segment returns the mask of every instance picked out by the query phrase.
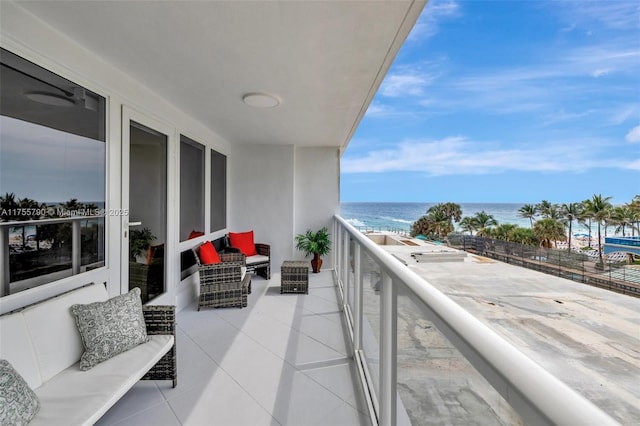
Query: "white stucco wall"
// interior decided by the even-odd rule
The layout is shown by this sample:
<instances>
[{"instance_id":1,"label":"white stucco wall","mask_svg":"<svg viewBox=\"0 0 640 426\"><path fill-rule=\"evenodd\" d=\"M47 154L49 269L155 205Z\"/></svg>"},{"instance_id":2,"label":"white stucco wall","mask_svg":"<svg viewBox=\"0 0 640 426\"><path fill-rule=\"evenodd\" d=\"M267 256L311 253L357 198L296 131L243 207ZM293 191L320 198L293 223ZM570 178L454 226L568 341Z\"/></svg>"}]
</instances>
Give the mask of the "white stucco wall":
<instances>
[{"instance_id":1,"label":"white stucco wall","mask_svg":"<svg viewBox=\"0 0 640 426\"><path fill-rule=\"evenodd\" d=\"M294 234L304 233L308 229L316 231L325 226L329 229L331 241L333 242L332 218L339 210L339 179L340 171L339 166L340 162L339 151L337 147L322 147L318 148L296 147L294 211ZM322 269L328 269L333 268L333 256L330 254L323 257ZM292 259L304 258L303 254L296 250L293 254Z\"/></svg>"},{"instance_id":2,"label":"white stucco wall","mask_svg":"<svg viewBox=\"0 0 640 426\"><path fill-rule=\"evenodd\" d=\"M234 233L254 229L256 242L264 242L271 245L272 261L272 272L279 272L281 261L291 259L304 259L304 255L295 249L294 239L296 234L305 232L308 228L316 230L326 225L331 231L331 217L339 210L339 153L337 147L308 148L285 145L238 145L233 147L230 159L229 210L228 229ZM331 257L327 255L324 259L323 269L333 268Z\"/></svg>"},{"instance_id":3,"label":"white stucco wall","mask_svg":"<svg viewBox=\"0 0 640 426\"><path fill-rule=\"evenodd\" d=\"M232 149L232 154L229 159L229 174L228 197L229 204L228 231L233 232L241 232L253 229L256 241L271 244L272 273L278 271L282 261L290 257L293 245L293 224L294 211L293 207L294 193L294 147L287 145L234 145Z\"/></svg>"},{"instance_id":4,"label":"white stucco wall","mask_svg":"<svg viewBox=\"0 0 640 426\"><path fill-rule=\"evenodd\" d=\"M211 130L155 93L142 82L137 81L37 18L11 3L0 2L0 46L107 98L107 175L106 202L110 209L122 209L122 133L123 109L128 108L165 125L170 131L174 144L178 143L177 135L182 133L194 140L225 155L229 155L229 143ZM14 309L89 282L107 282L110 295L117 295L127 286L121 283L121 244L123 233L123 217L107 216L106 267L72 277L3 298L1 311ZM184 249L184 243L179 245L178 226L169 226L167 262L167 293L154 303L175 303L180 289L179 251ZM168 179L169 218L175 222L179 216L179 203L170 200L179 200L178 160L171 152L179 152L176 145L170 148Z\"/></svg>"}]
</instances>

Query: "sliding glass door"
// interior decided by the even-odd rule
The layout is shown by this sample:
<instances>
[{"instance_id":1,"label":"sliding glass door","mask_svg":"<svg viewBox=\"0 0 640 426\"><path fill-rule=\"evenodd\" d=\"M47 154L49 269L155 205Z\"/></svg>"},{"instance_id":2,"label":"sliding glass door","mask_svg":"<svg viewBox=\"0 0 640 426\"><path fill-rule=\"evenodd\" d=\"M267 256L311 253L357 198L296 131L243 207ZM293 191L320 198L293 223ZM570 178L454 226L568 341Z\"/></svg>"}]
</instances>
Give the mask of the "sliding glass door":
<instances>
[{"instance_id":1,"label":"sliding glass door","mask_svg":"<svg viewBox=\"0 0 640 426\"><path fill-rule=\"evenodd\" d=\"M140 287L143 304L164 293L166 289L166 280L167 208L167 162L170 130L160 123L155 123L128 110L123 119L123 209L128 215L123 224L124 237L123 244L123 281L128 282L128 287L122 290L129 290L135 287Z\"/></svg>"}]
</instances>

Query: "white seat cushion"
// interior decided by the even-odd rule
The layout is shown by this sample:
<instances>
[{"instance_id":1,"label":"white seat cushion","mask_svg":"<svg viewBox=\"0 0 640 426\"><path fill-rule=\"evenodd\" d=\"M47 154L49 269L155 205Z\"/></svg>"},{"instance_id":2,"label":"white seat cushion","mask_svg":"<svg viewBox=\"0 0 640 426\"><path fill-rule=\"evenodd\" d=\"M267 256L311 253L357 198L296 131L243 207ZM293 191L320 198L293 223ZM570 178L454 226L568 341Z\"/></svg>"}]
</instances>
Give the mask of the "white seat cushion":
<instances>
[{"instance_id":1,"label":"white seat cushion","mask_svg":"<svg viewBox=\"0 0 640 426\"><path fill-rule=\"evenodd\" d=\"M150 340L95 366L91 370L81 371L77 363L58 374L35 391L41 403L40 411L28 426L70 425L92 425L113 405L172 348L174 341L173 335L153 335Z\"/></svg>"},{"instance_id":2,"label":"white seat cushion","mask_svg":"<svg viewBox=\"0 0 640 426\"><path fill-rule=\"evenodd\" d=\"M250 266L255 264L264 263L269 261L269 256L259 255L260 254L246 257L246 262L247 266Z\"/></svg>"}]
</instances>

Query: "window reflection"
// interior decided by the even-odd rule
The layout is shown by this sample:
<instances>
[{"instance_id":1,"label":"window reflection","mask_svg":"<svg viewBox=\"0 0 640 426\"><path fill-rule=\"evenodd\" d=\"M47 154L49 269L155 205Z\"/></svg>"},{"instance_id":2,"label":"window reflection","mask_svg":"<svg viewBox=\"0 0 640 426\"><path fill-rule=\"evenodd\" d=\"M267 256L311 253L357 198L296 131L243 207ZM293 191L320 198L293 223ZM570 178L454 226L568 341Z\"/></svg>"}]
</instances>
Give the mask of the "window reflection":
<instances>
[{"instance_id":1,"label":"window reflection","mask_svg":"<svg viewBox=\"0 0 640 426\"><path fill-rule=\"evenodd\" d=\"M5 259L0 259L0 287L4 295L105 265L104 232L106 159L105 136L105 98L0 48L1 75L0 84L0 243L9 255L8 266ZM79 248L79 256L73 253L74 237Z\"/></svg>"}]
</instances>

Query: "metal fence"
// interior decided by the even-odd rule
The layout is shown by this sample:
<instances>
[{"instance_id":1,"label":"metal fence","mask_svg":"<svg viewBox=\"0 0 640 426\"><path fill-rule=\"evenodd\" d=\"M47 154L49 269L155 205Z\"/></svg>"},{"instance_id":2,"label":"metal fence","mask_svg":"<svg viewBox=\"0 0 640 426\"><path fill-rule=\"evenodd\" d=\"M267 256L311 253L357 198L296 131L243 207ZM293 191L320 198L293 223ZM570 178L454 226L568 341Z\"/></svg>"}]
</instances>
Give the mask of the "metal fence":
<instances>
[{"instance_id":1,"label":"metal fence","mask_svg":"<svg viewBox=\"0 0 640 426\"><path fill-rule=\"evenodd\" d=\"M640 265L629 265L627 261L609 261L607 256L603 257L604 261L601 265L599 257L577 251L560 250L526 245L495 239L466 235L452 234L447 237L448 246L453 247L515 265L532 269L591 285L634 296L640 297Z\"/></svg>"}]
</instances>

